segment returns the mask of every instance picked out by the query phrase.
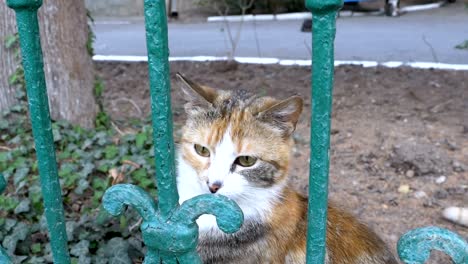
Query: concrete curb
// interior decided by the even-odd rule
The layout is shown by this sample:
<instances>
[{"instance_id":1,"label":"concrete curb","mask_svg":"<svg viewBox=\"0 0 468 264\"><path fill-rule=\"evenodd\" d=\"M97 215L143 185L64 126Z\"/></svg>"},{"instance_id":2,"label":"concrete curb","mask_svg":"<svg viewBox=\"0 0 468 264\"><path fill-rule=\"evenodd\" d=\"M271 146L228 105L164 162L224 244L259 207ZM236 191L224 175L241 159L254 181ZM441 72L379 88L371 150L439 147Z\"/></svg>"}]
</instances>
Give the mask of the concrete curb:
<instances>
[{"instance_id":1,"label":"concrete curb","mask_svg":"<svg viewBox=\"0 0 468 264\"><path fill-rule=\"evenodd\" d=\"M468 71L468 64L454 64L431 62L412 62L390 61L385 62L369 61L338 60L335 60L334 66L349 65L356 65L364 67L374 67L381 66L390 68L405 67L424 69L460 70ZM267 58L245 57L237 57L233 58L239 63L252 64L277 64L285 66L311 66L311 60L297 60L289 59ZM147 62L147 56L136 56L114 55L95 55L92 60L99 61L135 62ZM169 61L191 61L195 62L218 61L224 61L228 59L227 57L203 56L194 56L190 57L169 57Z\"/></svg>"},{"instance_id":2,"label":"concrete curb","mask_svg":"<svg viewBox=\"0 0 468 264\"><path fill-rule=\"evenodd\" d=\"M226 21L230 22L251 21L270 21L275 20L279 21L284 20L298 20L311 19L312 17L311 12L295 12L297 13L276 14L248 15L240 16L242 15L224 16L211 16L207 18L207 22L221 22ZM439 8L445 4L445 1L435 3L427 4L410 6L406 6L399 9L399 13L406 13L418 11L428 10L432 9ZM382 11L370 12L362 12L342 11L338 12L340 17L355 16L368 16L383 15L385 11L381 10Z\"/></svg>"}]
</instances>

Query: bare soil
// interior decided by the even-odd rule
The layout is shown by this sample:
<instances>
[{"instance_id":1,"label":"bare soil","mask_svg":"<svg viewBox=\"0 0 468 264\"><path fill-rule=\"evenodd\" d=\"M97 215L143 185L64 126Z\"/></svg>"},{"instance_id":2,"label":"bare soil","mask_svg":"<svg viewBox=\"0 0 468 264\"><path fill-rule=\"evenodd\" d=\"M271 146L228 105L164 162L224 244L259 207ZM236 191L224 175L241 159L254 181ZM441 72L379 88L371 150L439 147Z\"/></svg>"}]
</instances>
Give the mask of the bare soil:
<instances>
[{"instance_id":1,"label":"bare soil","mask_svg":"<svg viewBox=\"0 0 468 264\"><path fill-rule=\"evenodd\" d=\"M398 238L408 230L418 227L434 225L450 229L468 239L468 229L442 219L441 212L447 206L468 206L468 71L425 70L408 68L364 68L357 66L341 66L336 68L332 120L330 179L330 198L349 210L376 230L394 251ZM224 62L200 63L178 62L171 64L173 114L177 130L184 120L183 99L174 79L175 72L179 72L200 83L222 89L244 89L281 98L296 94L304 98L306 106L295 135L296 143L290 174L292 183L299 191L306 193L308 188L310 117L310 67L267 65L228 65ZM146 117L150 110L147 70L147 63L98 63L96 67L105 82L104 105L114 120ZM450 263L448 259L438 254L430 263Z\"/></svg>"}]
</instances>

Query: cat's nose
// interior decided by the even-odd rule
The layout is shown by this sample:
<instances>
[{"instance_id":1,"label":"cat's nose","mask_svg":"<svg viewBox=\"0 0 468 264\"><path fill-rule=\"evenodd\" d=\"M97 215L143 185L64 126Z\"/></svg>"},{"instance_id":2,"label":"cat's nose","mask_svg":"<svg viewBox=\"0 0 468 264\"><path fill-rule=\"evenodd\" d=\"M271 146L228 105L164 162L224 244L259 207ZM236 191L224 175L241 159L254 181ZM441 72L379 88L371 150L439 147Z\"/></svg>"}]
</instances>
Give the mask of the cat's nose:
<instances>
[{"instance_id":1,"label":"cat's nose","mask_svg":"<svg viewBox=\"0 0 468 264\"><path fill-rule=\"evenodd\" d=\"M222 183L218 181L214 182L214 183L210 185L209 183L208 185L209 189L211 193L215 193L222 187Z\"/></svg>"}]
</instances>

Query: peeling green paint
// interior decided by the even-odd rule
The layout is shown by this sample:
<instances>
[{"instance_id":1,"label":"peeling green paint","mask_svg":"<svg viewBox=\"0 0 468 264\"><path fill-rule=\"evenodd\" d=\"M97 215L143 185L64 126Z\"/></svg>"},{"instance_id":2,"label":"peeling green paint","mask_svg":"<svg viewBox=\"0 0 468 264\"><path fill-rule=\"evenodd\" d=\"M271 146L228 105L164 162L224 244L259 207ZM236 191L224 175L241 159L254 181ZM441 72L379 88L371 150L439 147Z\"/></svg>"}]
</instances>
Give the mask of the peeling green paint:
<instances>
[{"instance_id":1,"label":"peeling green paint","mask_svg":"<svg viewBox=\"0 0 468 264\"><path fill-rule=\"evenodd\" d=\"M5 250L1 247L0 248L0 263L3 264L8 264L12 263L11 260Z\"/></svg>"},{"instance_id":2,"label":"peeling green paint","mask_svg":"<svg viewBox=\"0 0 468 264\"><path fill-rule=\"evenodd\" d=\"M144 243L149 248L144 263L148 264L153 263L185 263L187 264L202 263L196 251L198 239L198 227L196 223L196 219L203 214L211 214L216 216L218 225L221 230L227 233L232 233L236 231L241 227L243 220L243 215L241 210L235 202L223 196L220 196L208 194L195 197L187 201L172 211L173 213L169 216L165 216L158 212L158 208L156 203L152 197L139 187L129 184L120 184L114 186L107 190L103 198L103 206L112 215L117 216L122 213L125 205L133 207L140 215L143 219L141 227Z\"/></svg>"},{"instance_id":3,"label":"peeling green paint","mask_svg":"<svg viewBox=\"0 0 468 264\"><path fill-rule=\"evenodd\" d=\"M67 240L65 228L65 220L62 202L61 189L58 177L56 160L47 95L43 65L43 60L40 39L37 11L42 4L42 0L7 0L7 5L15 11L19 35L27 92L30 113L35 146L38 162L39 172L46 216L54 259L54 263L61 264L66 264L70 263L70 258L68 253Z\"/></svg>"},{"instance_id":4,"label":"peeling green paint","mask_svg":"<svg viewBox=\"0 0 468 264\"><path fill-rule=\"evenodd\" d=\"M336 27L336 20L337 12L343 4L343 0L306 0L306 7L312 12L313 28L312 49L313 47L312 60L312 99L311 110L312 114L311 119L311 143L309 187L308 226L307 239L307 264L325 263L326 228L328 190L329 160L330 134L332 95L334 68L334 42Z\"/></svg>"},{"instance_id":5,"label":"peeling green paint","mask_svg":"<svg viewBox=\"0 0 468 264\"><path fill-rule=\"evenodd\" d=\"M2 194L6 188L6 182L4 177L3 174L0 173L0 194Z\"/></svg>"},{"instance_id":6,"label":"peeling green paint","mask_svg":"<svg viewBox=\"0 0 468 264\"><path fill-rule=\"evenodd\" d=\"M159 200L159 209L163 215L169 215L172 210L178 205L178 195L176 187L174 157L173 130L170 89L169 68L169 54L165 0L144 0L145 15L146 38L148 53L148 58L149 80L151 99L151 105L153 125L153 133L156 175Z\"/></svg>"},{"instance_id":7,"label":"peeling green paint","mask_svg":"<svg viewBox=\"0 0 468 264\"><path fill-rule=\"evenodd\" d=\"M445 253L450 256L455 264L468 264L468 243L460 236L446 229L430 226L432 227L425 227L412 230L403 235L398 242L397 248L401 260L408 264L422 264L429 260L431 250L438 250Z\"/></svg>"},{"instance_id":8,"label":"peeling green paint","mask_svg":"<svg viewBox=\"0 0 468 264\"><path fill-rule=\"evenodd\" d=\"M196 197L185 202L179 206L174 159L173 128L170 94L169 63L168 59L169 55L165 1L161 0L145 0L145 21L148 52L148 64L149 72L155 160L156 173L155 177L158 190L158 204L146 193L141 188L131 185L116 185L107 190L103 199L104 208L114 215L119 215L122 211L123 205L130 205L137 210L144 220L141 226L142 235L145 245L149 248L144 263L178 263L195 264L201 262L196 250L198 239L198 227L195 220L201 215L208 213L216 216L218 224L221 230L231 233L239 229L243 221L243 213L236 203L223 196L205 195Z\"/></svg>"}]
</instances>

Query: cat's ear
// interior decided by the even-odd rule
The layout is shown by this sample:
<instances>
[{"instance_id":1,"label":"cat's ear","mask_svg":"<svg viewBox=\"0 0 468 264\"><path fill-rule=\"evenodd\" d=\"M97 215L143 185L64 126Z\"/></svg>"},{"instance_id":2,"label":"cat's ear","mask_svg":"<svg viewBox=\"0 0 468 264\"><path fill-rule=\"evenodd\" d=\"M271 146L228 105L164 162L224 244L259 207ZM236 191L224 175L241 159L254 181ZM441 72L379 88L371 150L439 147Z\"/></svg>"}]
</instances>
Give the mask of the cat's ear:
<instances>
[{"instance_id":1,"label":"cat's ear","mask_svg":"<svg viewBox=\"0 0 468 264\"><path fill-rule=\"evenodd\" d=\"M196 107L200 107L204 108L212 106L218 95L215 89L205 86L200 85L188 79L178 72L176 75L178 80L179 80L180 86L188 102L186 106L186 111L188 111L192 108Z\"/></svg>"},{"instance_id":2,"label":"cat's ear","mask_svg":"<svg viewBox=\"0 0 468 264\"><path fill-rule=\"evenodd\" d=\"M266 109L262 111L257 115L260 120L273 124L276 127L284 131L288 135L292 133L295 129L301 113L303 106L303 99L298 96L293 96L277 103Z\"/></svg>"}]
</instances>

